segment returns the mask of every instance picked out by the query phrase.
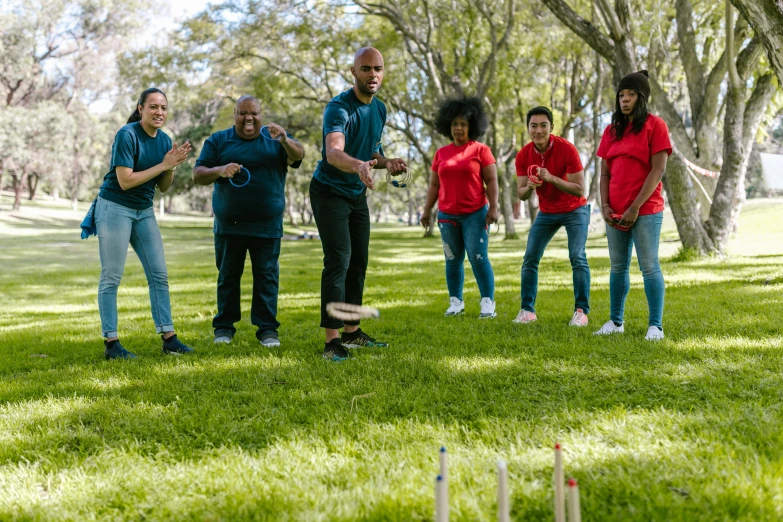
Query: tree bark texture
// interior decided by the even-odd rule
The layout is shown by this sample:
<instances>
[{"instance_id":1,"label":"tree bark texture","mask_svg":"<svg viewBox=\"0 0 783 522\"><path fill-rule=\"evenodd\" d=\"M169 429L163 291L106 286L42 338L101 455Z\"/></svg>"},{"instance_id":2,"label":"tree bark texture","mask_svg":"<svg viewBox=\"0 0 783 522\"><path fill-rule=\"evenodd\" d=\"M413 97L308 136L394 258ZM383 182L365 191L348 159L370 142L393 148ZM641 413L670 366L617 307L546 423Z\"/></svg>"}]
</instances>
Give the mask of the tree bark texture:
<instances>
[{"instance_id":1,"label":"tree bark texture","mask_svg":"<svg viewBox=\"0 0 783 522\"><path fill-rule=\"evenodd\" d=\"M779 84L783 85L783 7L779 0L730 0L742 15L754 28L756 33L760 38L772 66L777 76Z\"/></svg>"}]
</instances>

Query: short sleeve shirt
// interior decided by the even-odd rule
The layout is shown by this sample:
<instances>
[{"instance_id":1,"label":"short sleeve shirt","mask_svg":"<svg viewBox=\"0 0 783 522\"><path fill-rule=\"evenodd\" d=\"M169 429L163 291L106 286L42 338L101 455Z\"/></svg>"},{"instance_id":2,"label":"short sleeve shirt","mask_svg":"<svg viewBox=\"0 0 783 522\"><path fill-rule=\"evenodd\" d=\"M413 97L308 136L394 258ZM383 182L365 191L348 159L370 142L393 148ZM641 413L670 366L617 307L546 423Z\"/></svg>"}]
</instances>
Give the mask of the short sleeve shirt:
<instances>
[{"instance_id":1,"label":"short sleeve shirt","mask_svg":"<svg viewBox=\"0 0 783 522\"><path fill-rule=\"evenodd\" d=\"M154 137L149 136L144 130L139 121L123 126L117 133L113 142L110 170L104 177L104 181L100 188L99 197L136 210L143 210L152 207L157 183L163 173L138 186L125 190L121 188L117 177L116 166L132 168L134 172L141 172L160 164L168 151L172 148L172 142L169 136L159 129Z\"/></svg>"},{"instance_id":2,"label":"short sleeve shirt","mask_svg":"<svg viewBox=\"0 0 783 522\"><path fill-rule=\"evenodd\" d=\"M632 133L630 122L621 140L615 140L611 125L605 128L597 153L606 163L610 174L609 201L605 202L617 213L622 214L633 204L652 168L652 155L665 150L669 156L672 151L667 125L662 118L649 114L641 131L637 134ZM662 195L662 186L660 182L651 196L639 209L639 215L655 214L664 210L664 199Z\"/></svg>"},{"instance_id":3,"label":"short sleeve shirt","mask_svg":"<svg viewBox=\"0 0 783 522\"><path fill-rule=\"evenodd\" d=\"M515 163L517 176L526 176L529 166L544 167L554 176L566 180L568 174L576 174L584 170L576 147L564 138L558 136L550 135L550 145L544 154L540 153L533 142L528 143L517 154ZM544 183L536 189L539 200L540 212L557 214L570 212L587 204L586 198L569 194L549 183Z\"/></svg>"},{"instance_id":4,"label":"short sleeve shirt","mask_svg":"<svg viewBox=\"0 0 783 522\"><path fill-rule=\"evenodd\" d=\"M432 162L432 171L438 175L439 185L438 204L439 210L445 213L455 215L468 214L478 210L487 204L486 191L482 174L482 169L496 162L491 150L487 145L474 141L470 141L459 147L452 143L437 150Z\"/></svg>"},{"instance_id":5,"label":"short sleeve shirt","mask_svg":"<svg viewBox=\"0 0 783 522\"><path fill-rule=\"evenodd\" d=\"M360 196L366 188L357 174L345 172L329 164L326 158L326 135L336 132L344 134L345 138L344 153L361 161L370 161L374 153L384 154L381 139L386 120L387 112L385 105L375 96L369 104L362 103L356 96L352 88L335 97L328 103L323 115L322 158L315 170L314 178L320 182L332 186L339 192L349 196Z\"/></svg>"},{"instance_id":6,"label":"short sleeve shirt","mask_svg":"<svg viewBox=\"0 0 783 522\"><path fill-rule=\"evenodd\" d=\"M205 142L195 166L211 168L237 162L244 168L230 180L222 177L216 180L213 187L212 203L215 216L213 232L217 234L252 236L267 238L280 238L283 234L283 216L285 208L285 186L288 164L288 155L278 140L272 139L267 126L262 127L259 136L251 140L242 139L233 127L212 134ZM301 164L300 160L290 166L297 169ZM289 140L294 138L289 134Z\"/></svg>"}]
</instances>

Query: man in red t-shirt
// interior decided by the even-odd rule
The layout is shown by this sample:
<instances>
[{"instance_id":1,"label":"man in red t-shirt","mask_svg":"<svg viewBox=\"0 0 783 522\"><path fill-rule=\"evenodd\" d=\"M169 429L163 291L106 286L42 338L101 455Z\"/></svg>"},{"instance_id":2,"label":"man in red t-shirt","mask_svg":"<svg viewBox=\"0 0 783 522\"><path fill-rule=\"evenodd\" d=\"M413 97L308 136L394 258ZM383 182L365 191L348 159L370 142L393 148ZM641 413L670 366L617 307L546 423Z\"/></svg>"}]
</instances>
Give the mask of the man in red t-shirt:
<instances>
[{"instance_id":1,"label":"man in red t-shirt","mask_svg":"<svg viewBox=\"0 0 783 522\"><path fill-rule=\"evenodd\" d=\"M590 274L585 248L590 220L590 208L584 197L584 171L578 152L573 144L562 138L551 134L553 115L548 108L539 106L532 109L527 113L527 125L532 141L523 147L516 157L518 195L522 201L529 199L535 190L539 199L540 210L530 230L521 273L521 309L514 322L526 324L537 320L534 306L537 294L539 262L550 240L561 227L565 227L568 239L569 258L572 267L575 302L574 312L569 325L582 327L588 325Z\"/></svg>"}]
</instances>

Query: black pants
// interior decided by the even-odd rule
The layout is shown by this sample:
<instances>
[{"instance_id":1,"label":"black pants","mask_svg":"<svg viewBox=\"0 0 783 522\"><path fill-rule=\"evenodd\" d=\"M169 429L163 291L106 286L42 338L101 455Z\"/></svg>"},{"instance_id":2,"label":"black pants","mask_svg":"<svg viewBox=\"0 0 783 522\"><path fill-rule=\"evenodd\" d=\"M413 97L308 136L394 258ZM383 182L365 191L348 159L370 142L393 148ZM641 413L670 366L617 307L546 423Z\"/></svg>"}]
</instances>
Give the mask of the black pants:
<instances>
[{"instance_id":1,"label":"black pants","mask_svg":"<svg viewBox=\"0 0 783 522\"><path fill-rule=\"evenodd\" d=\"M365 194L355 197L351 197L341 194L329 186L312 179L309 191L313 213L318 227L324 254L324 265L321 282L321 328L340 329L344 324L358 325L359 321L343 321L329 317L326 311L326 304L332 302L343 302L361 305L365 278L368 261L368 252L370 232L370 216Z\"/></svg>"},{"instance_id":2,"label":"black pants","mask_svg":"<svg viewBox=\"0 0 783 522\"><path fill-rule=\"evenodd\" d=\"M234 323L241 319L240 289L247 251L249 252L252 266L253 284L253 291L251 309L251 323L258 327L257 336L269 331L276 331L280 325L276 318L279 283L279 257L281 240L277 238L265 238L237 235L225 235L215 234L215 242L216 264L219 271L217 286L217 301L218 311L211 324L216 331L228 331L233 335L236 331Z\"/></svg>"}]
</instances>

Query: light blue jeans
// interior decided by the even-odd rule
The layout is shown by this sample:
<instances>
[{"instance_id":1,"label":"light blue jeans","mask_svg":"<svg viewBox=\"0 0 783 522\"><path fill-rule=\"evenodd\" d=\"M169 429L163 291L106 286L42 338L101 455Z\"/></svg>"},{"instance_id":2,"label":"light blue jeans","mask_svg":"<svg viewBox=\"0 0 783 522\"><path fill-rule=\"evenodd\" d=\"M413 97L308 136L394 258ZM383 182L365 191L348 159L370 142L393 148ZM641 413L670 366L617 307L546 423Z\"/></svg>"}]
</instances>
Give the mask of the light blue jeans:
<instances>
[{"instance_id":1,"label":"light blue jeans","mask_svg":"<svg viewBox=\"0 0 783 522\"><path fill-rule=\"evenodd\" d=\"M549 213L539 212L529 232L528 239L521 272L521 309L531 312L535 312L535 303L537 295L539 263L549 242L561 227L565 227L567 234L569 257L572 268L572 277L574 289L575 303L574 310L580 308L585 314L589 314L590 272L585 249L590 221L590 205L585 205L566 213Z\"/></svg>"},{"instance_id":2,"label":"light blue jeans","mask_svg":"<svg viewBox=\"0 0 783 522\"><path fill-rule=\"evenodd\" d=\"M167 270L164 255L162 239L152 207L144 210L136 210L98 197L95 213L95 221L98 235L101 266L101 272L98 290L98 300L103 336L109 338L118 336L117 292L124 270L129 243L140 259L148 281L152 316L158 333L174 331L171 313Z\"/></svg>"},{"instance_id":3,"label":"light blue jeans","mask_svg":"<svg viewBox=\"0 0 783 522\"><path fill-rule=\"evenodd\" d=\"M488 297L494 301L494 274L488 256L489 235L486 223L486 217L488 210L488 205L472 213L455 215L438 212L438 221L446 262L446 278L449 295L463 300L464 270L464 262L466 251L482 298Z\"/></svg>"},{"instance_id":4,"label":"light blue jeans","mask_svg":"<svg viewBox=\"0 0 783 522\"><path fill-rule=\"evenodd\" d=\"M662 320L664 305L665 285L658 257L660 234L663 218L663 211L655 214L641 215L629 231L621 231L608 225L606 226L611 268L610 273L610 318L614 323L623 324L625 302L630 288L630 278L629 273L633 246L635 245L639 265L643 275L644 288L648 303L649 315L648 326L655 326L662 329Z\"/></svg>"}]
</instances>

